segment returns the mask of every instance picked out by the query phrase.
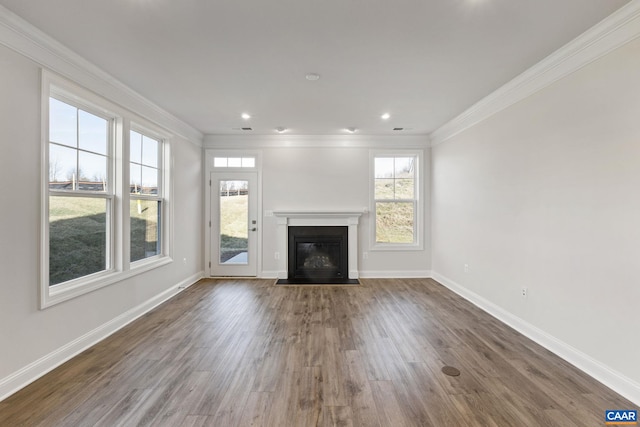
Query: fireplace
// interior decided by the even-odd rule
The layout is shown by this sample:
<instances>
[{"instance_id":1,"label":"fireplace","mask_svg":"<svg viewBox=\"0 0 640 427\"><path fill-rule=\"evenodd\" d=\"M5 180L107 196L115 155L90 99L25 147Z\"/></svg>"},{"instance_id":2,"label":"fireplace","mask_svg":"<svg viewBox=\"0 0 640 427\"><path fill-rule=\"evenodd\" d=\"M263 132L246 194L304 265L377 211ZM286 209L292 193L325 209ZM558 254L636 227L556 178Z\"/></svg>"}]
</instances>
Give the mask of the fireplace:
<instances>
[{"instance_id":1,"label":"fireplace","mask_svg":"<svg viewBox=\"0 0 640 427\"><path fill-rule=\"evenodd\" d=\"M344 226L290 226L288 230L288 280L297 282L324 283L340 282L348 278L348 227Z\"/></svg>"},{"instance_id":2,"label":"fireplace","mask_svg":"<svg viewBox=\"0 0 640 427\"><path fill-rule=\"evenodd\" d=\"M278 260L278 268L277 275L279 284L303 284L308 283L331 284L358 284L358 228L359 218L366 213L366 209L355 210L324 210L302 211L291 210L273 211L266 211L265 216L276 216L278 226L276 260ZM299 257L294 252L296 244L291 245L289 229L298 229L303 230L298 246ZM322 229L322 233L329 231L333 236L320 236L317 231L308 231ZM338 245L336 235L332 230L340 230L339 235L342 242ZM321 237L320 241L310 241L309 237Z\"/></svg>"}]
</instances>

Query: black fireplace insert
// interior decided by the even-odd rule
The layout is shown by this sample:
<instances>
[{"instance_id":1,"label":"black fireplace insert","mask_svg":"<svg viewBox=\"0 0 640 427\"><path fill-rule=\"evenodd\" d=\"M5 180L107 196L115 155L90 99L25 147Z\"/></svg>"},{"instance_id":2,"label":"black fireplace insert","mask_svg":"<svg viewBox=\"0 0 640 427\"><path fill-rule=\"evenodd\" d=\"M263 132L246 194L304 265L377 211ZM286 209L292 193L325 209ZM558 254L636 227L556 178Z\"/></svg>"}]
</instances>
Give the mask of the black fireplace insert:
<instances>
[{"instance_id":1,"label":"black fireplace insert","mask_svg":"<svg viewBox=\"0 0 640 427\"><path fill-rule=\"evenodd\" d=\"M303 284L307 283L338 284L358 283L357 280L349 280L348 273L348 226L289 226L288 231L288 276L287 283Z\"/></svg>"}]
</instances>

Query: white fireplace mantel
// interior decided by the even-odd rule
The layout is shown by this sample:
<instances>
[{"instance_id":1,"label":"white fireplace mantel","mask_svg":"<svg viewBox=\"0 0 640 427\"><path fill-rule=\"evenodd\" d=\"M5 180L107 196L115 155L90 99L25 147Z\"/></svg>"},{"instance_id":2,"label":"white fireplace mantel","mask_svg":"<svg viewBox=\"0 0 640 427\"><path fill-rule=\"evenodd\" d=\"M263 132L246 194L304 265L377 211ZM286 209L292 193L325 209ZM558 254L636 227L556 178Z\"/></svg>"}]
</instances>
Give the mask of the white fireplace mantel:
<instances>
[{"instance_id":1,"label":"white fireplace mantel","mask_svg":"<svg viewBox=\"0 0 640 427\"><path fill-rule=\"evenodd\" d=\"M277 245L279 257L278 270L278 279L287 279L288 253L288 226L348 226L348 267L350 280L359 278L358 265L358 225L360 216L367 213L366 209L359 210L286 210L274 211L273 214L277 218L278 230L278 240Z\"/></svg>"}]
</instances>

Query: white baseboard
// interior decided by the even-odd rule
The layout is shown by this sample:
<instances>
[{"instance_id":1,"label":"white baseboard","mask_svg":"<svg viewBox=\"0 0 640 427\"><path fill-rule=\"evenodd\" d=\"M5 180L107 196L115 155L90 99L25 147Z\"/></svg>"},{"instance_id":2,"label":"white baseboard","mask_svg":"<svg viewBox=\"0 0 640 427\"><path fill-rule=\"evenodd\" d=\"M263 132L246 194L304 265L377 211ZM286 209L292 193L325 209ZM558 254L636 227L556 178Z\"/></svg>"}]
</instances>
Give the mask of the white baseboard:
<instances>
[{"instance_id":1,"label":"white baseboard","mask_svg":"<svg viewBox=\"0 0 640 427\"><path fill-rule=\"evenodd\" d=\"M359 270L359 278L423 278L428 278L432 277L432 272L429 270L414 270L416 271L409 270L387 271Z\"/></svg>"},{"instance_id":2,"label":"white baseboard","mask_svg":"<svg viewBox=\"0 0 640 427\"><path fill-rule=\"evenodd\" d=\"M278 277L278 271L265 271L263 270L260 275L259 277L263 279L277 279Z\"/></svg>"},{"instance_id":3,"label":"white baseboard","mask_svg":"<svg viewBox=\"0 0 640 427\"><path fill-rule=\"evenodd\" d=\"M89 332L69 343L46 355L16 372L0 380L0 402L85 350L94 345L156 307L203 278L204 273L201 271L185 279L179 283Z\"/></svg>"},{"instance_id":4,"label":"white baseboard","mask_svg":"<svg viewBox=\"0 0 640 427\"><path fill-rule=\"evenodd\" d=\"M440 274L433 272L432 278L502 322L506 324L560 357L637 405L640 405L640 384L598 361L586 354L496 305L488 300Z\"/></svg>"}]
</instances>

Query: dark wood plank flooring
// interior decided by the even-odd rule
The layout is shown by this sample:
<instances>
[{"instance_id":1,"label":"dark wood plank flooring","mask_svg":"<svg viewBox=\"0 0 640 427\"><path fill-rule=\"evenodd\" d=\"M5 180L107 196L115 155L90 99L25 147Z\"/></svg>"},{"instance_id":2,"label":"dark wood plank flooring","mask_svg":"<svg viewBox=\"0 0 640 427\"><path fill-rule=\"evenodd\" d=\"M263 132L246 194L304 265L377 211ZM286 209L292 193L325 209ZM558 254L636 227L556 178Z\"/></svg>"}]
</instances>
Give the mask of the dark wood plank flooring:
<instances>
[{"instance_id":1,"label":"dark wood plank flooring","mask_svg":"<svg viewBox=\"0 0 640 427\"><path fill-rule=\"evenodd\" d=\"M360 286L338 287L303 286L293 287L274 286L271 280L203 280L14 395L0 403L0 426L316 426L603 426L605 409L635 409L634 405L538 345L509 328L430 279L368 279ZM456 366L462 375L449 378L440 371L444 365Z\"/></svg>"}]
</instances>

